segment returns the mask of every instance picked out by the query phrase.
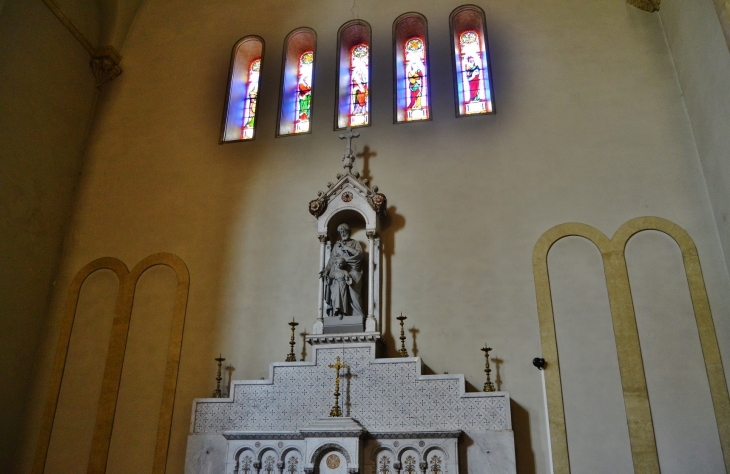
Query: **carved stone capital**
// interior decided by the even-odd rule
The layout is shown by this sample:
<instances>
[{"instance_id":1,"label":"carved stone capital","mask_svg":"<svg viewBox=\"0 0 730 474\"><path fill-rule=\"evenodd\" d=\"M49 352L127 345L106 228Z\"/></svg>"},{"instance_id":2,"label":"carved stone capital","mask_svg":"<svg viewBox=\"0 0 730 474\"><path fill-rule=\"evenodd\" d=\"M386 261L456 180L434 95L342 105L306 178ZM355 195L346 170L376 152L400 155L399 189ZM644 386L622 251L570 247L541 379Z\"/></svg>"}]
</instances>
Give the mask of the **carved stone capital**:
<instances>
[{"instance_id":1,"label":"carved stone capital","mask_svg":"<svg viewBox=\"0 0 730 474\"><path fill-rule=\"evenodd\" d=\"M373 239L375 236L375 231L368 231L367 230L366 235L368 238L369 239Z\"/></svg>"},{"instance_id":2,"label":"carved stone capital","mask_svg":"<svg viewBox=\"0 0 730 474\"><path fill-rule=\"evenodd\" d=\"M114 79L121 74L122 70L120 66L121 57L112 46L107 46L107 47L96 50L92 56L91 61L91 65L96 81L96 87L99 88L104 84Z\"/></svg>"},{"instance_id":3,"label":"carved stone capital","mask_svg":"<svg viewBox=\"0 0 730 474\"><path fill-rule=\"evenodd\" d=\"M660 0L627 0L627 3L640 9L645 11L652 12L658 11L660 6Z\"/></svg>"},{"instance_id":4,"label":"carved stone capital","mask_svg":"<svg viewBox=\"0 0 730 474\"><path fill-rule=\"evenodd\" d=\"M320 242L321 243L326 243L328 236L326 235L318 235L318 239Z\"/></svg>"}]
</instances>

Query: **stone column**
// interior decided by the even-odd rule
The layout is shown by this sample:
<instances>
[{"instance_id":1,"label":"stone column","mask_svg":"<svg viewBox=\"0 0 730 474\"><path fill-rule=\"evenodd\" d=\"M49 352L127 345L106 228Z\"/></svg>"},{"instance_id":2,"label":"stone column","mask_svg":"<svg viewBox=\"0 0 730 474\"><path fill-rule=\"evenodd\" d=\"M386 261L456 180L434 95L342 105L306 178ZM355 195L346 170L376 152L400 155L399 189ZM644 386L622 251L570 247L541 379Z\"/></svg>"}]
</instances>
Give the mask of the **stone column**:
<instances>
[{"instance_id":1,"label":"stone column","mask_svg":"<svg viewBox=\"0 0 730 474\"><path fill-rule=\"evenodd\" d=\"M317 319L313 327L312 334L323 334L324 308L324 281L320 276L318 287L318 302ZM319 235L318 238L320 242L319 272L321 273L325 267L325 250L327 239L327 234L323 235Z\"/></svg>"},{"instance_id":2,"label":"stone column","mask_svg":"<svg viewBox=\"0 0 730 474\"><path fill-rule=\"evenodd\" d=\"M257 461L253 463L253 466L255 470L255 474L260 474L260 469L261 471L262 463L259 461Z\"/></svg>"},{"instance_id":3,"label":"stone column","mask_svg":"<svg viewBox=\"0 0 730 474\"><path fill-rule=\"evenodd\" d=\"M366 332L377 332L377 323L374 316L374 290L375 276L374 253L374 243L375 231L367 231L366 233L368 240L368 249L369 253L368 257L368 273L369 277L368 286L368 313L366 323Z\"/></svg>"},{"instance_id":4,"label":"stone column","mask_svg":"<svg viewBox=\"0 0 730 474\"><path fill-rule=\"evenodd\" d=\"M286 464L282 461L278 461L276 465L279 471L279 474L283 474L284 469L285 465Z\"/></svg>"}]
</instances>

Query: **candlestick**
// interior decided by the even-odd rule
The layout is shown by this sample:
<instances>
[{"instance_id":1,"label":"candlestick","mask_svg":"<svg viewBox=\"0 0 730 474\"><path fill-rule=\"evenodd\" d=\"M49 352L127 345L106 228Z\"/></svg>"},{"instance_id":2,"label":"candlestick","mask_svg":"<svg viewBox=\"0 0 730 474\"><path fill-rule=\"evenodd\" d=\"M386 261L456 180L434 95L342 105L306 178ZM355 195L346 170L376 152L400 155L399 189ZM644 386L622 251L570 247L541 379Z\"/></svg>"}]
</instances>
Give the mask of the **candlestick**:
<instances>
[{"instance_id":1,"label":"candlestick","mask_svg":"<svg viewBox=\"0 0 730 474\"><path fill-rule=\"evenodd\" d=\"M296 362L296 357L294 353L295 339L295 329L300 323L295 322L293 317L292 322L288 323L291 327L291 338L289 343L290 345L290 352L287 356L285 362Z\"/></svg>"},{"instance_id":2,"label":"candlestick","mask_svg":"<svg viewBox=\"0 0 730 474\"><path fill-rule=\"evenodd\" d=\"M330 417L342 417L342 412L339 405L339 399L340 393L339 389L340 383L340 369L344 368L349 369L348 365L341 363L340 357L338 356L335 364L330 364L328 368L332 368L336 370L335 390L334 394L335 398L335 402L333 407L330 413Z\"/></svg>"},{"instance_id":3,"label":"candlestick","mask_svg":"<svg viewBox=\"0 0 730 474\"><path fill-rule=\"evenodd\" d=\"M405 316L403 316L402 311L400 316L396 318L400 321L400 335L401 347L398 353L398 357L409 357L408 353L405 346L405 340L406 338L404 334L404 321L408 318Z\"/></svg>"},{"instance_id":4,"label":"candlestick","mask_svg":"<svg viewBox=\"0 0 730 474\"><path fill-rule=\"evenodd\" d=\"M489 353L492 349L485 343L485 347L480 350L485 352L485 356L486 360L485 367L486 381L484 385L483 392L495 392L496 390L495 386L491 381L490 376L491 370L489 364Z\"/></svg>"},{"instance_id":5,"label":"candlestick","mask_svg":"<svg viewBox=\"0 0 730 474\"><path fill-rule=\"evenodd\" d=\"M212 398L222 398L222 394L221 390L220 385L222 378L221 372L222 362L226 360L224 357L223 359L219 353L219 357L214 359L218 364L216 380L216 388L213 393Z\"/></svg>"}]
</instances>

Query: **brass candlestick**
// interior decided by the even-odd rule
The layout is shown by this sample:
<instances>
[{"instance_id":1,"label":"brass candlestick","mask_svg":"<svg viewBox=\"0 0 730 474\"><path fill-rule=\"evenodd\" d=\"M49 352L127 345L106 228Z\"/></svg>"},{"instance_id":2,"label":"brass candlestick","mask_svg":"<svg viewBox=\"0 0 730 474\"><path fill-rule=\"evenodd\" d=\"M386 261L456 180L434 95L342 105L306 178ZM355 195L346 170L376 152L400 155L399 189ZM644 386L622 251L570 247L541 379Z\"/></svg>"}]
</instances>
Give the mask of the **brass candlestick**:
<instances>
[{"instance_id":1,"label":"brass candlestick","mask_svg":"<svg viewBox=\"0 0 730 474\"><path fill-rule=\"evenodd\" d=\"M406 338L404 334L404 321L408 318L405 316L403 316L402 311L400 316L396 318L400 321L400 335L401 347L398 353L398 357L409 357L408 353L405 346L405 340Z\"/></svg>"},{"instance_id":2,"label":"brass candlestick","mask_svg":"<svg viewBox=\"0 0 730 474\"><path fill-rule=\"evenodd\" d=\"M495 392L496 390L494 385L491 381L490 376L491 370L489 364L489 353L492 349L485 344L485 347L480 350L485 352L486 363L485 366L486 381L484 385L483 392Z\"/></svg>"},{"instance_id":3,"label":"brass candlestick","mask_svg":"<svg viewBox=\"0 0 730 474\"><path fill-rule=\"evenodd\" d=\"M219 353L219 357L214 359L218 362L218 366L216 380L216 388L213 393L212 398L222 398L222 394L220 385L222 378L221 372L222 362L226 360L224 357L223 359Z\"/></svg>"},{"instance_id":4,"label":"brass candlestick","mask_svg":"<svg viewBox=\"0 0 730 474\"><path fill-rule=\"evenodd\" d=\"M340 383L340 370L344 368L349 369L348 365L341 363L340 357L338 356L335 364L330 364L329 367L335 369L336 371L335 390L334 394L335 398L335 402L333 407L330 413L330 417L342 417L342 412L339 405L339 399L340 393L339 389Z\"/></svg>"},{"instance_id":5,"label":"brass candlestick","mask_svg":"<svg viewBox=\"0 0 730 474\"><path fill-rule=\"evenodd\" d=\"M292 322L288 323L291 327L291 332L290 347L290 352L287 356L285 362L296 362L296 357L294 353L295 339L295 329L299 324L292 319Z\"/></svg>"}]
</instances>

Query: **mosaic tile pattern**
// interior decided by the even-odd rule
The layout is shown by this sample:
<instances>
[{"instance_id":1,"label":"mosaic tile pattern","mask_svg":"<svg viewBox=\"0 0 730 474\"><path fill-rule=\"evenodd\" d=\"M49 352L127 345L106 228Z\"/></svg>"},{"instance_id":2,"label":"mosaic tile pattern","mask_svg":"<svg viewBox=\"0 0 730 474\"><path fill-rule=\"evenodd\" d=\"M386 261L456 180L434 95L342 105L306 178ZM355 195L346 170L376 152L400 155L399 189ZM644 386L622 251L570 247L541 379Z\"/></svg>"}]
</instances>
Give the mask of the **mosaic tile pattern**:
<instances>
[{"instance_id":1,"label":"mosaic tile pattern","mask_svg":"<svg viewBox=\"0 0 730 474\"><path fill-rule=\"evenodd\" d=\"M343 349L318 347L316 351L317 364L307 366L273 366L273 384L252 384L241 382L235 384L233 401L202 399L197 401L193 426L194 434L208 434L226 431L261 431L296 432L322 416L327 416L334 402L334 370L327 367L339 356L350 366L350 377L341 379L341 387L344 403L343 412L357 420L370 432L445 430L460 430L472 432L511 429L509 421L509 398L507 394L461 397L460 380L452 375L436 380L425 379L417 380L417 362L413 360L381 359L374 361L371 352L375 348L371 347L355 347Z\"/></svg>"}]
</instances>

